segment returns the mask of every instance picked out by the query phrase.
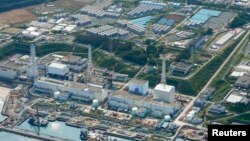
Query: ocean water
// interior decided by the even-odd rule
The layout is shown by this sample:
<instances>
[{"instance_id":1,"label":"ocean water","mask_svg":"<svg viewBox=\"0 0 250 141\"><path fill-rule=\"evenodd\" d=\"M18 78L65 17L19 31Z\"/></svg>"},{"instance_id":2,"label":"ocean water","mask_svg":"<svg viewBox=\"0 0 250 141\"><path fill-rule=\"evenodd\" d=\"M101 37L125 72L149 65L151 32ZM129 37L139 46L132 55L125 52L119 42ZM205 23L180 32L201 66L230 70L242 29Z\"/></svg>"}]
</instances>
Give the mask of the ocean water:
<instances>
[{"instance_id":1,"label":"ocean water","mask_svg":"<svg viewBox=\"0 0 250 141\"><path fill-rule=\"evenodd\" d=\"M7 117L2 115L3 114L1 114L4 103L0 98L0 122L4 121Z\"/></svg>"},{"instance_id":2,"label":"ocean water","mask_svg":"<svg viewBox=\"0 0 250 141\"><path fill-rule=\"evenodd\" d=\"M28 123L28 120L22 123L22 124L18 126L18 128L34 132L38 134L45 134L51 136L57 137L59 138L68 139L74 141L81 141L80 138L80 128L76 128L74 127L68 126L63 122L57 121L53 122L49 122L48 126L46 127L39 127L33 126ZM115 138L119 141L128 141L130 140L124 139L122 139L114 137L108 137L111 138ZM95 133L89 133L93 135Z\"/></svg>"},{"instance_id":3,"label":"ocean water","mask_svg":"<svg viewBox=\"0 0 250 141\"><path fill-rule=\"evenodd\" d=\"M26 137L11 133L7 132L0 132L0 140L3 141L41 141L36 139Z\"/></svg>"}]
</instances>

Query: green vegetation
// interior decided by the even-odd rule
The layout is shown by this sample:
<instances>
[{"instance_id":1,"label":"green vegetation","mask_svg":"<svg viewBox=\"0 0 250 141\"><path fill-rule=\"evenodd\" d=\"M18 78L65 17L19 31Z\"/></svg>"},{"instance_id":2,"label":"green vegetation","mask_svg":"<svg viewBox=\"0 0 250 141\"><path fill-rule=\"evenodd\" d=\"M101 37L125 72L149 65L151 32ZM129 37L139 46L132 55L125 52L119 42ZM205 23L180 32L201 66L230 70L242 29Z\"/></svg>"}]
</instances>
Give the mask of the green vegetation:
<instances>
[{"instance_id":1,"label":"green vegetation","mask_svg":"<svg viewBox=\"0 0 250 141\"><path fill-rule=\"evenodd\" d=\"M211 28L209 28L207 29L200 34L207 35L212 35L213 33L213 29Z\"/></svg>"},{"instance_id":2,"label":"green vegetation","mask_svg":"<svg viewBox=\"0 0 250 141\"><path fill-rule=\"evenodd\" d=\"M126 65L123 63L114 59L113 57L105 55L105 54L99 51L97 51L93 53L93 58L97 65L104 68L108 68L109 70L113 70L113 68L115 72L117 72L127 74L130 76L128 77L132 77L140 70L132 68L128 65Z\"/></svg>"},{"instance_id":3,"label":"green vegetation","mask_svg":"<svg viewBox=\"0 0 250 141\"><path fill-rule=\"evenodd\" d=\"M220 72L217 76L213 81L211 84L211 87L214 87L216 90L212 98L212 101L218 101L222 100L231 89L231 87L230 85L235 83L236 79L234 78L230 78L229 75L230 71L232 68L232 66L238 64L240 61L244 56L244 54L238 54L240 50L239 48L236 52L237 55L232 56L227 63ZM236 45L239 41L238 39L232 46L236 46ZM244 43L248 43L247 41ZM244 45L241 46L244 47Z\"/></svg>"},{"instance_id":4,"label":"green vegetation","mask_svg":"<svg viewBox=\"0 0 250 141\"><path fill-rule=\"evenodd\" d=\"M200 5L209 7L224 8L226 7L226 4L211 3L206 3L202 1L196 0L187 0L188 5L189 4L196 5Z\"/></svg>"},{"instance_id":5,"label":"green vegetation","mask_svg":"<svg viewBox=\"0 0 250 141\"><path fill-rule=\"evenodd\" d=\"M250 113L246 113L241 115L231 118L230 117L228 121L231 122L237 122L246 124L250 124L250 119L249 121L250 117Z\"/></svg>"},{"instance_id":6,"label":"green vegetation","mask_svg":"<svg viewBox=\"0 0 250 141\"><path fill-rule=\"evenodd\" d=\"M213 86L214 86L216 90L212 97L211 101L216 102L217 102L223 99L228 93L231 89L231 87L229 83L224 80L219 80L221 81L217 81Z\"/></svg>"},{"instance_id":7,"label":"green vegetation","mask_svg":"<svg viewBox=\"0 0 250 141\"><path fill-rule=\"evenodd\" d=\"M240 13L237 17L235 17L231 23L229 25L230 28L234 28L241 27L250 22L250 14L245 12Z\"/></svg>"},{"instance_id":8,"label":"green vegetation","mask_svg":"<svg viewBox=\"0 0 250 141\"><path fill-rule=\"evenodd\" d=\"M185 3L187 1L185 0L163 0L166 2L172 2Z\"/></svg>"},{"instance_id":9,"label":"green vegetation","mask_svg":"<svg viewBox=\"0 0 250 141\"><path fill-rule=\"evenodd\" d=\"M131 67L119 61L117 61L112 57L106 56L106 55L98 51L93 53L93 57L98 66L102 67L106 67L111 70L115 65L115 71L118 72L128 74L130 78L131 77L135 75L137 73L138 69L131 68ZM60 43L48 43L50 44L45 44L37 46L36 49L37 56L43 56L50 53L55 52L61 52L59 51L66 52L71 52L73 48L72 49L72 45ZM29 54L30 50L30 44L22 43L13 43L9 45L0 49L0 59L5 57L10 56L15 53L25 54ZM73 53L87 53L87 48L84 48L79 46L75 46ZM83 54L82 57L86 57L86 54Z\"/></svg>"},{"instance_id":10,"label":"green vegetation","mask_svg":"<svg viewBox=\"0 0 250 141\"><path fill-rule=\"evenodd\" d=\"M149 74L143 74L139 75L139 78L142 79L146 80L150 80L149 83L150 88L151 87L155 87L160 81L161 77L160 77L159 73L152 73L154 74L151 73Z\"/></svg>"},{"instance_id":11,"label":"green vegetation","mask_svg":"<svg viewBox=\"0 0 250 141\"><path fill-rule=\"evenodd\" d=\"M196 75L189 80L189 81L193 87L196 91L200 91L202 88L213 75L216 71L223 63L230 54L235 47L239 42L238 40L237 42L236 42L227 48L220 54L217 56L203 67Z\"/></svg>"},{"instance_id":12,"label":"green vegetation","mask_svg":"<svg viewBox=\"0 0 250 141\"><path fill-rule=\"evenodd\" d=\"M176 58L175 61L179 61L178 62L182 60L188 60L191 56L191 50L188 48L184 49Z\"/></svg>"},{"instance_id":13,"label":"green vegetation","mask_svg":"<svg viewBox=\"0 0 250 141\"><path fill-rule=\"evenodd\" d=\"M231 111L237 113L243 113L249 111L250 111L250 104L238 103L234 104L226 103L225 105L229 111Z\"/></svg>"},{"instance_id":14,"label":"green vegetation","mask_svg":"<svg viewBox=\"0 0 250 141\"><path fill-rule=\"evenodd\" d=\"M241 114L236 116L232 116L226 117L222 119L216 120L216 121L226 124L231 124L232 122L236 122L246 124L250 124L250 119L249 121L250 117L250 113L243 113L245 114Z\"/></svg>"},{"instance_id":15,"label":"green vegetation","mask_svg":"<svg viewBox=\"0 0 250 141\"><path fill-rule=\"evenodd\" d=\"M164 46L156 46L156 41L146 40L145 43L147 45L146 50L140 47L135 46L135 43L131 41L127 40L115 39L110 39L106 37L97 36L89 35L77 35L75 41L75 42L79 43L90 44L97 48L99 47L107 51L112 52L117 56L127 61L135 63L135 64L144 65L148 62L148 63L152 65L156 65L157 64L159 55L163 52Z\"/></svg>"},{"instance_id":16,"label":"green vegetation","mask_svg":"<svg viewBox=\"0 0 250 141\"><path fill-rule=\"evenodd\" d=\"M124 59L125 60L141 65L145 65L147 62L147 58L146 51L141 48L136 48L134 43L130 41L126 40L116 39L110 39L106 37L99 36L93 35L80 35L76 36L75 42L79 43L90 44L97 48L97 47L101 47L103 49L110 52L114 52L116 56L117 56Z\"/></svg>"},{"instance_id":17,"label":"green vegetation","mask_svg":"<svg viewBox=\"0 0 250 141\"><path fill-rule=\"evenodd\" d=\"M44 0L1 0L0 3L0 12L3 12L8 11L14 9L22 8L28 6L30 6L43 3L46 1ZM51 0L54 1L56 0Z\"/></svg>"},{"instance_id":18,"label":"green vegetation","mask_svg":"<svg viewBox=\"0 0 250 141\"><path fill-rule=\"evenodd\" d=\"M68 52L67 51L71 52L72 50L72 45L65 44L61 43L52 43L48 44L44 44L36 47L36 50L37 56L42 56L53 52L64 51ZM25 54L29 54L30 50L30 44L22 43L12 43L0 49L0 58L3 58L11 55L15 53ZM73 53L86 52L88 51L86 50L88 49L77 46L76 47Z\"/></svg>"},{"instance_id":19,"label":"green vegetation","mask_svg":"<svg viewBox=\"0 0 250 141\"><path fill-rule=\"evenodd\" d=\"M223 63L230 54L235 47L239 42L240 41L236 41L236 42L227 48L220 54L214 58L209 62L202 68L197 73L197 74L188 80L170 79L169 78L167 84L173 85L176 87L179 92L184 94L191 95L197 95L199 91L200 91L213 75L217 70ZM228 91L229 86L230 84L226 82L220 81L213 84L219 85L217 86L220 87L220 88L218 92L219 95L215 96L213 100L216 101L220 100L224 96L225 96ZM142 74L145 75L140 78L145 78L151 80L153 79L153 77L158 77L155 75L146 75ZM187 53L188 55L190 51L186 50L181 53L181 54L185 54L179 57L179 58L183 58ZM151 85L154 85L158 83L153 82L155 83L151 83ZM159 81L159 79L155 78L154 79L154 81L157 80ZM222 78L221 77L217 77L218 80Z\"/></svg>"}]
</instances>

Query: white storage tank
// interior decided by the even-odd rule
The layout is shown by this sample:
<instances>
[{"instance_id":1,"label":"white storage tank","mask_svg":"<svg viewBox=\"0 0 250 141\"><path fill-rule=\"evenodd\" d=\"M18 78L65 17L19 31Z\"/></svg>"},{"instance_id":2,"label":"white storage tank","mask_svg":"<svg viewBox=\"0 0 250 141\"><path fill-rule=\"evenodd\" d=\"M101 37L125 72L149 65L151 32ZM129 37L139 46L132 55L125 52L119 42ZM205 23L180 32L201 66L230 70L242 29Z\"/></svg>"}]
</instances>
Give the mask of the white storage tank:
<instances>
[{"instance_id":1,"label":"white storage tank","mask_svg":"<svg viewBox=\"0 0 250 141\"><path fill-rule=\"evenodd\" d=\"M60 93L61 92L58 91L54 92L54 98L57 99L59 98L60 94Z\"/></svg>"},{"instance_id":2,"label":"white storage tank","mask_svg":"<svg viewBox=\"0 0 250 141\"><path fill-rule=\"evenodd\" d=\"M188 115L187 113L186 120L187 121L192 121L193 117L194 119L194 114L189 113Z\"/></svg>"},{"instance_id":3,"label":"white storage tank","mask_svg":"<svg viewBox=\"0 0 250 141\"><path fill-rule=\"evenodd\" d=\"M172 120L170 115L165 115L164 117L164 121L169 122Z\"/></svg>"},{"instance_id":4,"label":"white storage tank","mask_svg":"<svg viewBox=\"0 0 250 141\"><path fill-rule=\"evenodd\" d=\"M138 109L137 107L133 107L132 110L131 114L133 115L137 115Z\"/></svg>"},{"instance_id":5,"label":"white storage tank","mask_svg":"<svg viewBox=\"0 0 250 141\"><path fill-rule=\"evenodd\" d=\"M92 105L94 107L98 107L99 105L99 101L96 99L94 99Z\"/></svg>"}]
</instances>

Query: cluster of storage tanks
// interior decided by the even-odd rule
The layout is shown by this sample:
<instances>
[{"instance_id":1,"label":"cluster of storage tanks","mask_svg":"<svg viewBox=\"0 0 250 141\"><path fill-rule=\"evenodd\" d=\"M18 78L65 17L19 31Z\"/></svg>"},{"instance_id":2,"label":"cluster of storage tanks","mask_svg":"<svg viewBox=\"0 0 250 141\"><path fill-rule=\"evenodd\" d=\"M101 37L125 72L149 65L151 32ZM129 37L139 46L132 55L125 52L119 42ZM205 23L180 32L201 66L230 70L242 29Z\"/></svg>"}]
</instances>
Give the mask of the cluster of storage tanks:
<instances>
[{"instance_id":1,"label":"cluster of storage tanks","mask_svg":"<svg viewBox=\"0 0 250 141\"><path fill-rule=\"evenodd\" d=\"M129 32L125 30L117 28L112 27L114 26L107 25L103 25L105 26L101 26L96 28L91 28L86 30L87 32L87 33L101 36L110 37L108 38L115 37L124 37L128 36Z\"/></svg>"},{"instance_id":2,"label":"cluster of storage tanks","mask_svg":"<svg viewBox=\"0 0 250 141\"><path fill-rule=\"evenodd\" d=\"M55 19L59 19L68 17L70 15L67 13L61 13L53 15L54 20Z\"/></svg>"},{"instance_id":3,"label":"cluster of storage tanks","mask_svg":"<svg viewBox=\"0 0 250 141\"><path fill-rule=\"evenodd\" d=\"M106 18L104 17L112 18L116 18L120 16L120 14L111 12L107 12L102 10L95 10L87 8L82 8L81 11L83 14L86 14L93 17L100 18Z\"/></svg>"},{"instance_id":4,"label":"cluster of storage tanks","mask_svg":"<svg viewBox=\"0 0 250 141\"><path fill-rule=\"evenodd\" d=\"M150 13L160 11L164 9L166 5L165 3L156 3L149 1L142 1L139 6L134 9L128 13L129 16L133 16L134 17Z\"/></svg>"},{"instance_id":5,"label":"cluster of storage tanks","mask_svg":"<svg viewBox=\"0 0 250 141\"><path fill-rule=\"evenodd\" d=\"M153 32L156 34L164 34L168 32L170 28L170 26L158 24L153 24Z\"/></svg>"},{"instance_id":6,"label":"cluster of storage tanks","mask_svg":"<svg viewBox=\"0 0 250 141\"><path fill-rule=\"evenodd\" d=\"M138 34L141 35L145 34L146 30L145 32L145 29L130 22L126 20L118 20L117 22L119 26L126 28L130 31Z\"/></svg>"}]
</instances>

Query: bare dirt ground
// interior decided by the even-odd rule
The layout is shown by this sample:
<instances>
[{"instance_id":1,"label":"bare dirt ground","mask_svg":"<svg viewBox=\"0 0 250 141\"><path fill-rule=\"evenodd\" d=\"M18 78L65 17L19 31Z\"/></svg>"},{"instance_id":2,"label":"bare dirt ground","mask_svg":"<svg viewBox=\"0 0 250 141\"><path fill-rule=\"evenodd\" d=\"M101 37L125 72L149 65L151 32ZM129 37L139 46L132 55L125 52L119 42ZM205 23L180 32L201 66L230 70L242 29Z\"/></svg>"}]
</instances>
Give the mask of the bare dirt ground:
<instances>
[{"instance_id":1,"label":"bare dirt ground","mask_svg":"<svg viewBox=\"0 0 250 141\"><path fill-rule=\"evenodd\" d=\"M6 28L0 32L11 34L15 34L21 31L22 30L18 28L14 28L10 27L11 28Z\"/></svg>"},{"instance_id":2,"label":"bare dirt ground","mask_svg":"<svg viewBox=\"0 0 250 141\"><path fill-rule=\"evenodd\" d=\"M19 9L17 10L13 10L8 12L2 13L0 15L0 24L16 24L21 23L28 22L32 20L36 19L36 16L28 11L23 9Z\"/></svg>"},{"instance_id":3,"label":"bare dirt ground","mask_svg":"<svg viewBox=\"0 0 250 141\"><path fill-rule=\"evenodd\" d=\"M27 7L26 9L31 12L39 15L46 12L50 13L54 14L52 13L64 12L68 12L72 13L79 10L80 9L86 5L90 3L95 0L58 0L54 2L50 2L46 4L41 5L43 4Z\"/></svg>"}]
</instances>

